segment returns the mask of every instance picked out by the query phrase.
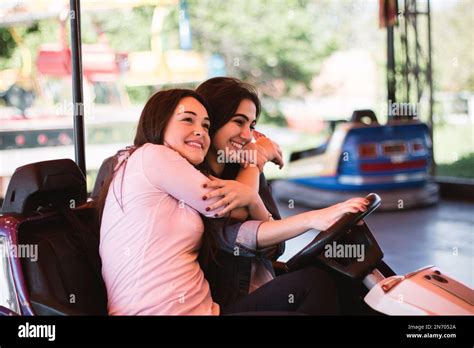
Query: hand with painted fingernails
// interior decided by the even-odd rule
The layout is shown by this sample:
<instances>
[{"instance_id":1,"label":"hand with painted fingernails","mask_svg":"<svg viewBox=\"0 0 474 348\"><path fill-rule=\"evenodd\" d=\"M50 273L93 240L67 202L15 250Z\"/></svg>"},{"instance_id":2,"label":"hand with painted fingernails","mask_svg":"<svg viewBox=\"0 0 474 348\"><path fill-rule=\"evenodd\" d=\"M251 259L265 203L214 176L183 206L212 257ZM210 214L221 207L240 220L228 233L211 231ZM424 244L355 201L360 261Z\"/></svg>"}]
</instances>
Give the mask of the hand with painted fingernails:
<instances>
[{"instance_id":1,"label":"hand with painted fingernails","mask_svg":"<svg viewBox=\"0 0 474 348\"><path fill-rule=\"evenodd\" d=\"M261 173L266 162L272 162L279 166L280 169L282 169L284 165L282 151L279 145L275 142L263 134L259 132L254 130L255 144L258 152L257 155L257 165Z\"/></svg>"},{"instance_id":2,"label":"hand with painted fingernails","mask_svg":"<svg viewBox=\"0 0 474 348\"><path fill-rule=\"evenodd\" d=\"M218 213L215 217L222 217L236 208L252 206L256 202L258 202L260 198L257 192L249 186L234 180L225 180L217 178L213 176L208 176L211 180L204 185L207 188L215 189L203 196L202 199L207 200L213 197L222 197L221 199L207 207L205 211L210 211L224 206L225 208Z\"/></svg>"},{"instance_id":3,"label":"hand with painted fingernails","mask_svg":"<svg viewBox=\"0 0 474 348\"><path fill-rule=\"evenodd\" d=\"M370 202L364 198L352 198L344 202L339 203L323 209L315 210L312 212L310 226L315 229L322 231L324 231L327 229L344 215L348 213L352 213L363 212L367 210L367 206ZM361 225L365 222L361 221L357 224Z\"/></svg>"}]
</instances>

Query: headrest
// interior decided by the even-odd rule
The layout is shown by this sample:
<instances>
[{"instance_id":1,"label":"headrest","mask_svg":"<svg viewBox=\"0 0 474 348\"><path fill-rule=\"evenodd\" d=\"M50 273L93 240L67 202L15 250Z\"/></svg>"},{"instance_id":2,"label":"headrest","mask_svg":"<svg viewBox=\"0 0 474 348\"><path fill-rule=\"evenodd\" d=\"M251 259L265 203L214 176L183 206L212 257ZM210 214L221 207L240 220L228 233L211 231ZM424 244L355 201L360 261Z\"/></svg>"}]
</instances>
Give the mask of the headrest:
<instances>
[{"instance_id":1,"label":"headrest","mask_svg":"<svg viewBox=\"0 0 474 348\"><path fill-rule=\"evenodd\" d=\"M10 181L2 208L2 213L12 213L27 214L35 211L40 207L48 206L52 203L66 205L70 207L76 207L86 202L87 198L87 191L85 178L78 166L71 159L60 159L33 163L22 166L16 169Z\"/></svg>"},{"instance_id":2,"label":"headrest","mask_svg":"<svg viewBox=\"0 0 474 348\"><path fill-rule=\"evenodd\" d=\"M372 124L376 125L379 124L377 118L375 114L372 110L368 109L364 109L362 110L355 110L353 113L350 121L353 122L357 123ZM370 123L367 123L363 121L366 118L370 119Z\"/></svg>"}]
</instances>

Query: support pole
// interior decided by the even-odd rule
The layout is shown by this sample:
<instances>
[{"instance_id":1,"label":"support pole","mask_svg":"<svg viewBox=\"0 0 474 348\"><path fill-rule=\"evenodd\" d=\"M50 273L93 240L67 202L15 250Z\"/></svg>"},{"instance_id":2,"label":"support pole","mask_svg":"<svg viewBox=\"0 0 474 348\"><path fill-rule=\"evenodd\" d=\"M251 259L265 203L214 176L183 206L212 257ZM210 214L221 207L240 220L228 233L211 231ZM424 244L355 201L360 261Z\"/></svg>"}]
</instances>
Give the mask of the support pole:
<instances>
[{"instance_id":1,"label":"support pole","mask_svg":"<svg viewBox=\"0 0 474 348\"><path fill-rule=\"evenodd\" d=\"M387 28L387 87L388 107L388 111L390 116L391 105L396 102L396 80L395 63L394 40L394 27L390 24Z\"/></svg>"},{"instance_id":2,"label":"support pole","mask_svg":"<svg viewBox=\"0 0 474 348\"><path fill-rule=\"evenodd\" d=\"M86 176L85 149L84 122L83 80L82 79L82 61L81 38L80 7L80 0L70 0L70 10L71 42L72 74L73 104L74 143L75 151L75 159L76 163L83 173Z\"/></svg>"}]
</instances>

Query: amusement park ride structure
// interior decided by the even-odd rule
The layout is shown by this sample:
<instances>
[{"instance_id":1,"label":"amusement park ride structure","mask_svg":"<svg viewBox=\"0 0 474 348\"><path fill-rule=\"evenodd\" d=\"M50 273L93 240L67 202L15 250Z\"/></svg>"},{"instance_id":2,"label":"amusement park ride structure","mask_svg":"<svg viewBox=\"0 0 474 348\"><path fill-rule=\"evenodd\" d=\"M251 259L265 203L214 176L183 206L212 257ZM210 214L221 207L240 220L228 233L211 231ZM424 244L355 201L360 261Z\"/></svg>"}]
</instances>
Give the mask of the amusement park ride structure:
<instances>
[{"instance_id":1,"label":"amusement park ride structure","mask_svg":"<svg viewBox=\"0 0 474 348\"><path fill-rule=\"evenodd\" d=\"M207 58L192 49L190 28L186 2L177 0L135 0L124 2L108 1L87 1L81 1L82 12L89 14L106 11L128 9L141 6L154 6L151 24L150 51L128 52L117 52L112 49L98 22L93 20L98 43L81 45L82 68L79 73L84 87L82 103L73 103L70 88L74 65L72 61L74 50L79 48L68 44L67 22L70 15L68 1L11 2L0 7L0 26L8 28L20 51L22 61L21 68L0 71L0 96L5 105L1 106L0 145L2 167L0 171L0 197L4 192L15 167L34 161L39 154L47 159L62 157L72 157L72 142L80 140L74 137L71 113L76 112L87 119L84 138L88 145L88 170L97 170L103 160L119 148L129 144L141 110L141 105L132 105L125 90L126 86L150 86L154 88L179 84L190 85L200 82L211 74ZM27 26L46 19L58 21L59 42L42 44L35 55L26 45L16 30L17 26ZM164 22L175 7L179 7L180 48L171 50L162 47ZM85 159L81 166L85 170ZM71 33L77 29L71 26ZM45 157L44 147L48 149Z\"/></svg>"},{"instance_id":2,"label":"amusement park ride structure","mask_svg":"<svg viewBox=\"0 0 474 348\"><path fill-rule=\"evenodd\" d=\"M403 11L399 12L397 0L380 0L380 25L387 28L387 76L388 122L384 125L380 124L374 112L370 110L356 110L349 122L337 125L329 140L317 148L293 153L290 158L287 180L276 180L273 185L273 193L282 200L292 199L311 207L323 207L343 201L357 194L363 195L375 190L382 196L383 203L381 209L394 210L429 205L439 202L439 189L432 176L435 168L434 163L432 133L432 109L433 99L431 66L430 1L425 1L425 10L420 12L417 0L403 0ZM421 45L419 25L421 16L425 16L426 29L421 32L427 35L427 44ZM428 124L420 122L421 113L420 106L423 98L428 107ZM401 58L396 65L395 49L395 33L400 39ZM393 30L398 24L399 32Z\"/></svg>"}]
</instances>

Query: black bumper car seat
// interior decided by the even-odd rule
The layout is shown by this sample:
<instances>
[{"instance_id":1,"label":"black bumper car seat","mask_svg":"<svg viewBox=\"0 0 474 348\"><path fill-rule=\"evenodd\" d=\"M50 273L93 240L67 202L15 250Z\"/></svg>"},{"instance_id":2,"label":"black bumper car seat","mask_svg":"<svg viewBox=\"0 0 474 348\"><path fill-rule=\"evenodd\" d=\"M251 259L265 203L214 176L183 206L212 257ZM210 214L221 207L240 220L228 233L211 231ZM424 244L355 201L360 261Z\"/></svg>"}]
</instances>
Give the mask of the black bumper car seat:
<instances>
[{"instance_id":1,"label":"black bumper car seat","mask_svg":"<svg viewBox=\"0 0 474 348\"><path fill-rule=\"evenodd\" d=\"M86 184L85 177L75 163L68 159L33 163L17 168L10 182L2 209L2 214L11 214L21 221L17 229L18 243L22 245L37 245L37 259L21 258L21 264L27 292L33 312L38 315L107 315L107 301L105 285L101 276L101 263L99 253L99 235L100 227L95 209L87 200Z\"/></svg>"}]
</instances>

